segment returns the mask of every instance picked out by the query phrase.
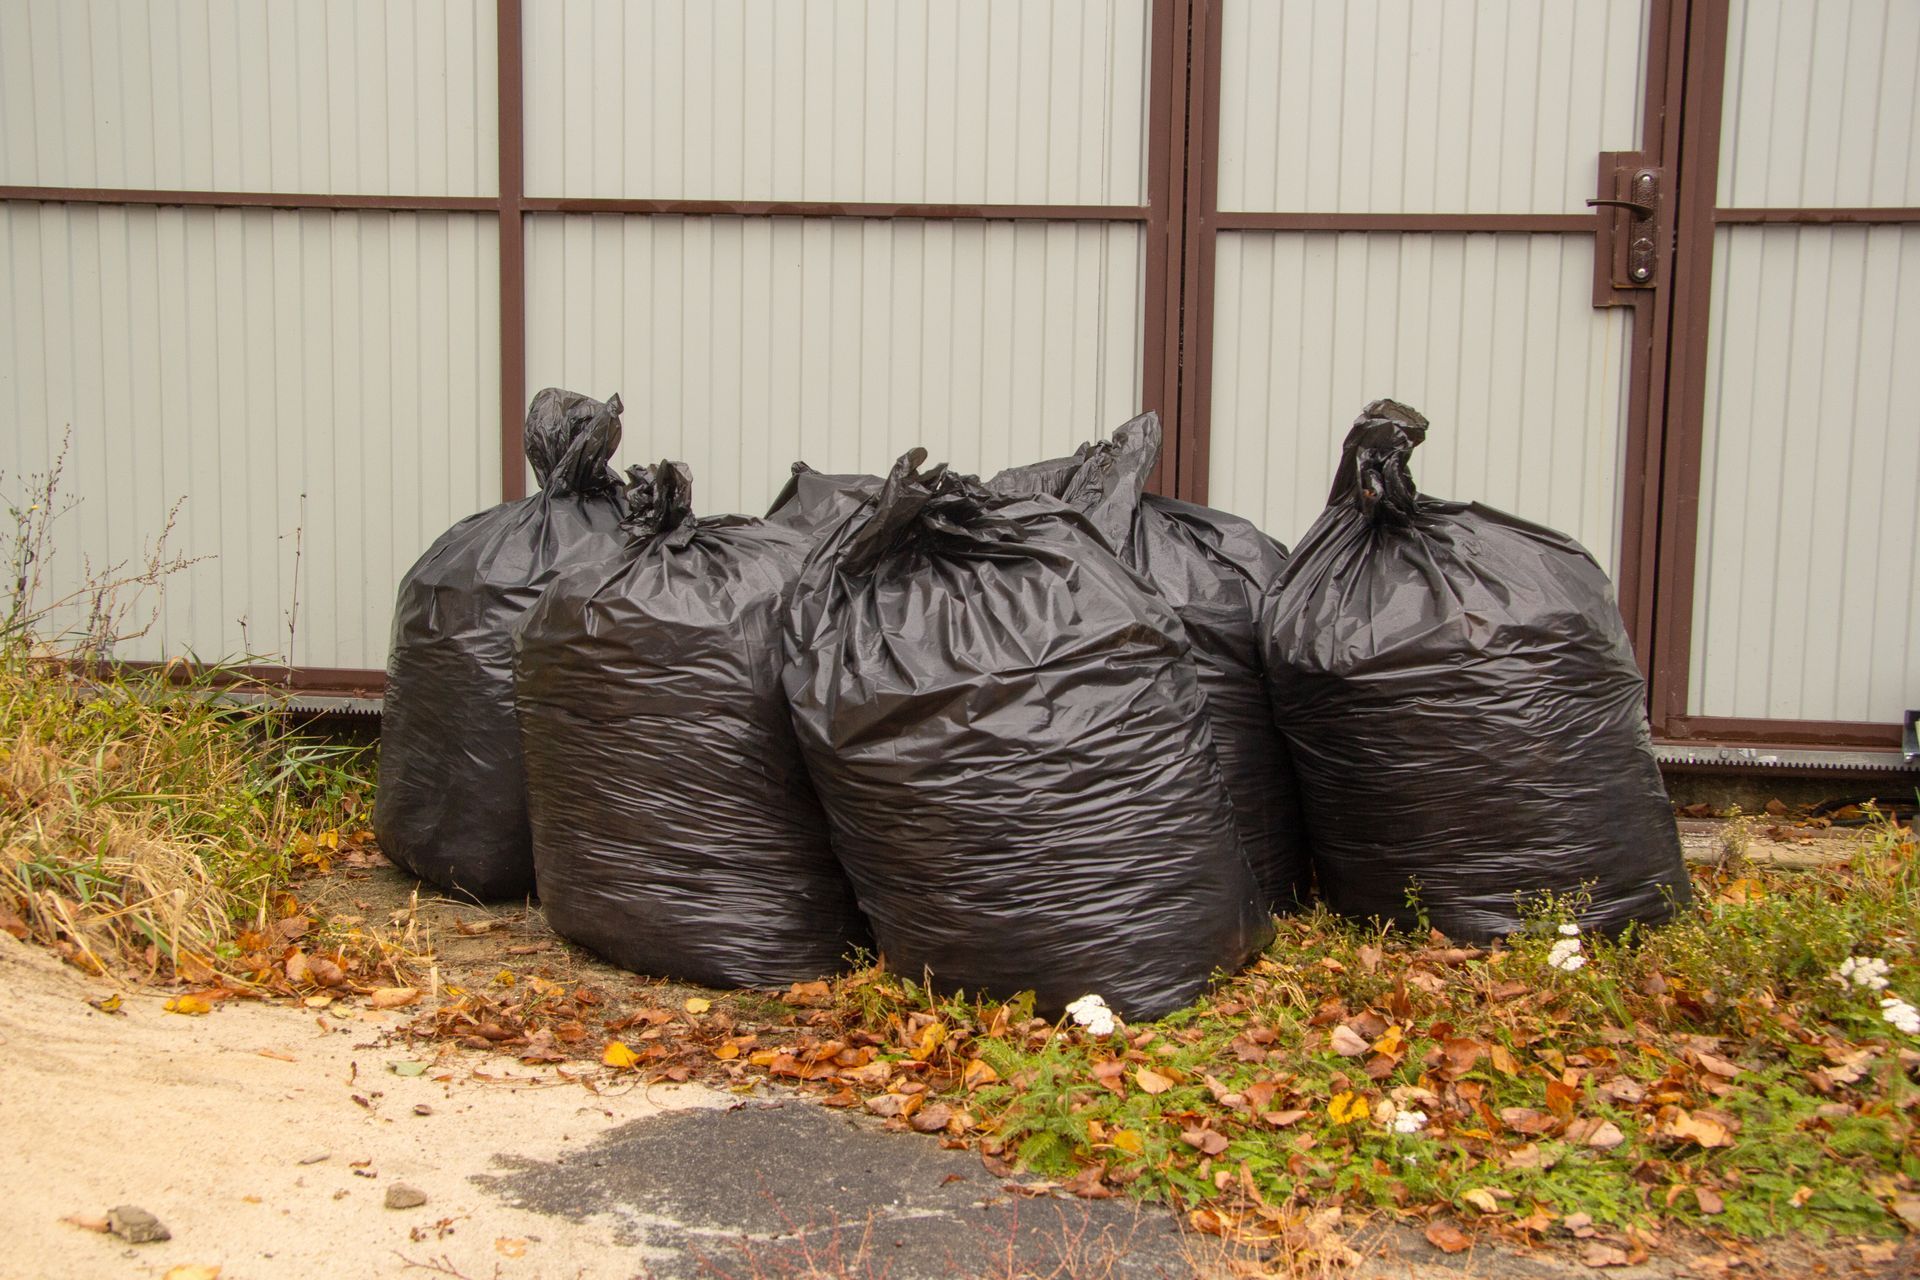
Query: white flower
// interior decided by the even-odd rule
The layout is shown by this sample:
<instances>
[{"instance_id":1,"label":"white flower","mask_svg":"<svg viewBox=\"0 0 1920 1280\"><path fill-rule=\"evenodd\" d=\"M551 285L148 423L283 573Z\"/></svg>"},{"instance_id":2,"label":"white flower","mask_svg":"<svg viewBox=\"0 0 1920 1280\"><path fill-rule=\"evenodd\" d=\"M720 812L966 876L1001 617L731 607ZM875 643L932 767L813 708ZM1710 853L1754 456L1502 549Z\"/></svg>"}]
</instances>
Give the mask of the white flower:
<instances>
[{"instance_id":1,"label":"white flower","mask_svg":"<svg viewBox=\"0 0 1920 1280\"><path fill-rule=\"evenodd\" d=\"M1920 1010L1900 997L1885 997L1880 1002L1883 1019L1900 1031L1909 1036L1920 1036Z\"/></svg>"},{"instance_id":2,"label":"white flower","mask_svg":"<svg viewBox=\"0 0 1920 1280\"><path fill-rule=\"evenodd\" d=\"M1568 973L1576 971L1587 963L1586 958L1581 952L1581 942L1575 937L1566 937L1554 943L1549 953L1548 962L1549 966Z\"/></svg>"},{"instance_id":3,"label":"white flower","mask_svg":"<svg viewBox=\"0 0 1920 1280\"><path fill-rule=\"evenodd\" d=\"M1558 926L1558 931L1561 936L1571 938L1578 937L1581 931L1578 925L1574 923L1564 923Z\"/></svg>"},{"instance_id":4,"label":"white flower","mask_svg":"<svg viewBox=\"0 0 1920 1280\"><path fill-rule=\"evenodd\" d=\"M1088 994L1067 1005L1065 1011L1074 1023L1086 1029L1094 1036L1101 1037L1113 1034L1117 1025L1117 1020L1112 1010L1098 994Z\"/></svg>"},{"instance_id":5,"label":"white flower","mask_svg":"<svg viewBox=\"0 0 1920 1280\"><path fill-rule=\"evenodd\" d=\"M1887 960L1876 957L1852 956L1843 961L1834 975L1834 980L1844 988L1879 991L1887 988L1889 967Z\"/></svg>"},{"instance_id":6,"label":"white flower","mask_svg":"<svg viewBox=\"0 0 1920 1280\"><path fill-rule=\"evenodd\" d=\"M1392 1131L1399 1134L1416 1134L1428 1125L1428 1115L1424 1112L1416 1109L1396 1110L1392 1120Z\"/></svg>"}]
</instances>

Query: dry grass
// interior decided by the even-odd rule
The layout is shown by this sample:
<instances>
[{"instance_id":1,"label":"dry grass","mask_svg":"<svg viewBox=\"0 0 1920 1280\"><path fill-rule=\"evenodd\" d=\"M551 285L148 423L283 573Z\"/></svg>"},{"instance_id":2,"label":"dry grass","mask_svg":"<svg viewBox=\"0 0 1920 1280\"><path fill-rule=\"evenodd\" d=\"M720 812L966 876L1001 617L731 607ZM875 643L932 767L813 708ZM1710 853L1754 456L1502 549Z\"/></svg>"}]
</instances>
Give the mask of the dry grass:
<instances>
[{"instance_id":1,"label":"dry grass","mask_svg":"<svg viewBox=\"0 0 1920 1280\"><path fill-rule=\"evenodd\" d=\"M70 961L91 971L130 970L148 977L205 981L230 970L238 934L292 912L285 892L293 874L362 823L372 790L364 752L289 735L272 700L240 703L217 687L218 671L181 679L178 671L109 672L89 676L18 636L0 647L0 907L10 911L9 929L52 945Z\"/></svg>"}]
</instances>

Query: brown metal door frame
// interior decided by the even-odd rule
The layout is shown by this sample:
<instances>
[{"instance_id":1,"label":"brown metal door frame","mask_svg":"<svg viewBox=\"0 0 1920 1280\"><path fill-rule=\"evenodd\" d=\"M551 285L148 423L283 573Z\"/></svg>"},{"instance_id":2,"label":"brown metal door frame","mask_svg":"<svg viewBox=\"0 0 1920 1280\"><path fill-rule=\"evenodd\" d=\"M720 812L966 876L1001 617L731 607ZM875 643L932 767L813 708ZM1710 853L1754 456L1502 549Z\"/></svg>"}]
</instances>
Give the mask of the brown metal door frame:
<instances>
[{"instance_id":1,"label":"brown metal door frame","mask_svg":"<svg viewBox=\"0 0 1920 1280\"><path fill-rule=\"evenodd\" d=\"M1594 234L1596 238L1594 304L1633 309L1619 588L1620 603L1644 671L1653 652L1655 537L1659 508L1658 486L1651 482L1662 453L1668 282L1672 279L1671 236L1661 236L1655 245L1659 263L1650 287L1616 287L1612 279L1614 230L1627 215L1604 210L1597 214L1385 214L1221 211L1218 204L1222 0L1185 0L1191 10L1192 73L1189 78L1183 289L1175 492L1190 501L1206 500L1211 426L1213 318L1218 233L1223 231L1270 230L1397 233L1456 232ZM1641 151L1600 156L1599 196L1614 197L1613 170L1621 165L1671 170L1677 142L1677 121L1668 113L1669 84L1678 82L1684 51L1684 0L1652 0ZM1663 215L1671 193L1662 193Z\"/></svg>"},{"instance_id":2,"label":"brown metal door frame","mask_svg":"<svg viewBox=\"0 0 1920 1280\"><path fill-rule=\"evenodd\" d=\"M1744 743L1807 747L1898 748L1902 726L1881 723L1698 716L1687 713L1696 583L1715 238L1718 225L1781 223L1807 225L1912 223L1920 220L1917 208L1722 208L1718 206L1719 161L1728 49L1729 0L1688 0L1684 17L1684 90L1677 100L1680 163L1676 205L1676 260L1669 332L1667 432L1660 473L1651 704L1655 734L1674 741Z\"/></svg>"}]
</instances>

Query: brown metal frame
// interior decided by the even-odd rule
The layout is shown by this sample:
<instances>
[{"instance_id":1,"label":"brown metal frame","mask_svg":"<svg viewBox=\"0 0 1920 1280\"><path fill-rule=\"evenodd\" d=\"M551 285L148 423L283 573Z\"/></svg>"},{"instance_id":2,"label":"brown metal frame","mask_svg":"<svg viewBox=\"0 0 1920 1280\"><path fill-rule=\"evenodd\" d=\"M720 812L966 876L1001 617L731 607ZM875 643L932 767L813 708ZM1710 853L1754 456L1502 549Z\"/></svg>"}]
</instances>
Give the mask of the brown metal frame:
<instances>
[{"instance_id":1,"label":"brown metal frame","mask_svg":"<svg viewBox=\"0 0 1920 1280\"><path fill-rule=\"evenodd\" d=\"M1647 482L1661 453L1666 313L1660 288L1613 288L1610 275L1614 215L1560 214L1351 213L1223 211L1218 206L1221 41L1220 0L1188 0L1192 11L1193 73L1189 80L1184 305L1181 316L1184 359L1179 390L1178 496L1198 502L1206 499L1210 448L1213 314L1218 232L1241 230L1413 233L1447 232L1596 234L1596 306L1630 306L1634 312L1632 347L1635 371L1629 395L1619 595L1643 670L1653 649L1655 528L1659 509L1657 487ZM1669 82L1677 83L1683 51L1684 0L1655 0L1652 9L1642 151L1604 156L1602 183L1611 184L1610 165L1670 166L1678 136L1667 109ZM1670 243L1662 242L1657 282L1671 279Z\"/></svg>"},{"instance_id":2,"label":"brown metal frame","mask_svg":"<svg viewBox=\"0 0 1920 1280\"><path fill-rule=\"evenodd\" d=\"M1180 220L1186 175L1187 43L1190 0L1154 0L1151 16L1147 199L1146 205L993 204L615 199L528 196L524 180L524 62L521 0L496 0L498 187L497 196L419 196L0 185L0 201L111 205L494 214L498 220L500 318L501 490L505 501L525 496L527 483L520 427L526 401L526 300L525 217L529 214L562 213L972 221L999 220L1145 223L1146 235L1142 397L1145 407L1162 411L1169 443L1154 487L1172 492L1182 429L1173 395L1179 379L1181 286ZM233 669L240 675L311 691L369 692L384 686L383 672L357 669L249 667Z\"/></svg>"},{"instance_id":3,"label":"brown metal frame","mask_svg":"<svg viewBox=\"0 0 1920 1280\"><path fill-rule=\"evenodd\" d=\"M1727 56L1728 0L1693 0L1686 6L1684 92L1680 105L1679 180L1675 201L1676 269L1672 296L1669 393L1666 436L1659 487L1661 495L1650 712L1656 736L1678 742L1750 743L1783 746L1898 748L1901 735L1899 724L1695 716L1687 714L1696 572L1715 227L1720 225L1910 223L1920 220L1920 208L1723 208L1717 207L1720 145Z\"/></svg>"}]
</instances>

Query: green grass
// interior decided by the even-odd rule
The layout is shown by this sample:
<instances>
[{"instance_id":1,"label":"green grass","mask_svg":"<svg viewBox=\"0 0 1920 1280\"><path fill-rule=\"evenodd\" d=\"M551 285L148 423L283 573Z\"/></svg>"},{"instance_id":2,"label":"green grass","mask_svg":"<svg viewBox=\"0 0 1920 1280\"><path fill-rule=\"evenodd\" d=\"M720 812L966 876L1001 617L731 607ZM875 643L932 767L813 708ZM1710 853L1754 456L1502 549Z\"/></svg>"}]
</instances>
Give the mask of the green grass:
<instances>
[{"instance_id":1,"label":"green grass","mask_svg":"<svg viewBox=\"0 0 1920 1280\"><path fill-rule=\"evenodd\" d=\"M1290 1203L1450 1217L1528 1234L1575 1213L1616 1229L1688 1222L1739 1236L1894 1232L1920 1190L1920 1044L1882 1019L1877 994L1845 990L1831 976L1850 954L1888 960L1891 993L1920 1003L1920 863L1911 834L1883 823L1861 839L1847 864L1808 872L1742 865L1696 872L1697 904L1670 926L1614 941L1583 935L1587 965L1568 974L1547 963L1563 905L1541 904L1538 926L1504 946L1467 958L1438 940L1372 930L1318 911L1284 920L1267 957L1193 1008L1103 1042L1072 1028L1029 1023L990 1004L931 999L911 982L872 969L842 986L843 1031L883 1039L882 1059L902 1062L927 1017L949 1028L928 1096L955 1100L986 1150L1065 1182L1103 1165L1103 1183L1188 1208L1208 1206L1245 1224ZM1342 1057L1329 1038L1338 1024L1355 1024L1368 1050ZM1431 1117L1421 1133L1394 1133L1390 1116L1405 1107ZM969 1092L960 1073L977 1056L1000 1080ZM1175 1082L1162 1093L1140 1087L1140 1068ZM1603 1122L1619 1132L1612 1146L1584 1140ZM1117 1059L1125 1076L1112 1088L1098 1068Z\"/></svg>"}]
</instances>

